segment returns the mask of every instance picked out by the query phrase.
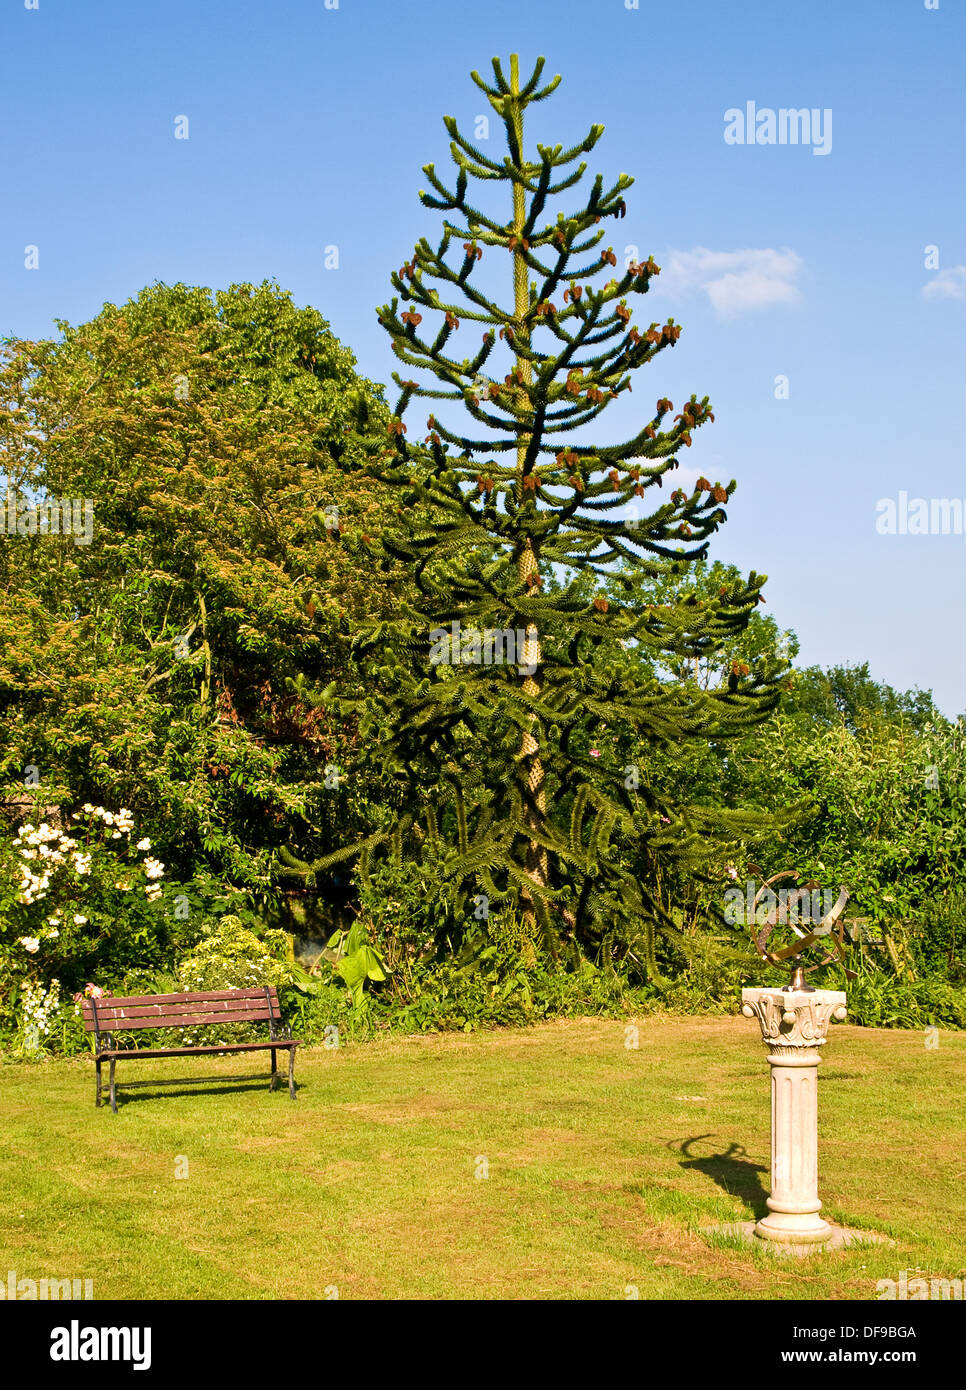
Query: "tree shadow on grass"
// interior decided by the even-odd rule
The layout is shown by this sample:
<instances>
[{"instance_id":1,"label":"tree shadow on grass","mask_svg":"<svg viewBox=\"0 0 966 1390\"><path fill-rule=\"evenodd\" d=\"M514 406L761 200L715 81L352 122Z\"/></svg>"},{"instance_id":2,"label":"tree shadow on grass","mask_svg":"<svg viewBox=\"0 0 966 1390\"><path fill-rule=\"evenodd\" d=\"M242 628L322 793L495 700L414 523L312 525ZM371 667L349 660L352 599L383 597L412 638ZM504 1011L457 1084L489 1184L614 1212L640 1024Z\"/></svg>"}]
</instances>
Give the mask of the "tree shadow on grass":
<instances>
[{"instance_id":1,"label":"tree shadow on grass","mask_svg":"<svg viewBox=\"0 0 966 1390\"><path fill-rule=\"evenodd\" d=\"M769 1194L761 1175L770 1173L768 1168L751 1160L742 1146L733 1142L723 1151L695 1157L692 1152L693 1146L714 1137L710 1133L671 1143L667 1146L684 1155L681 1168L695 1169L708 1177L728 1194L737 1197L752 1210L756 1219L768 1215L766 1199Z\"/></svg>"}]
</instances>

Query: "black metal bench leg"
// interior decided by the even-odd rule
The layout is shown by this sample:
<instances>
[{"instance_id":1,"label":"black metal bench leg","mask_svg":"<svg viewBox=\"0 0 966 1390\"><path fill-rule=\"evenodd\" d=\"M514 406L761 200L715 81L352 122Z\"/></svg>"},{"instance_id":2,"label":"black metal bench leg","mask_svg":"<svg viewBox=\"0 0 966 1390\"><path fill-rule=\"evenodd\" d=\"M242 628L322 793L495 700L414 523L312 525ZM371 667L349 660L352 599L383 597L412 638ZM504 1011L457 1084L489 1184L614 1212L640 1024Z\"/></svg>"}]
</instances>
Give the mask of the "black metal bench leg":
<instances>
[{"instance_id":1,"label":"black metal bench leg","mask_svg":"<svg viewBox=\"0 0 966 1390\"><path fill-rule=\"evenodd\" d=\"M100 1059L96 1059L96 1106L100 1107L102 1103L102 1086L101 1063Z\"/></svg>"},{"instance_id":2,"label":"black metal bench leg","mask_svg":"<svg viewBox=\"0 0 966 1390\"><path fill-rule=\"evenodd\" d=\"M271 1051L271 1071L270 1092L276 1089L278 1080L277 1073L277 1049L273 1048Z\"/></svg>"},{"instance_id":3,"label":"black metal bench leg","mask_svg":"<svg viewBox=\"0 0 966 1390\"><path fill-rule=\"evenodd\" d=\"M115 1088L115 1059L111 1057L109 1072L110 1102L113 1114L117 1114L117 1108Z\"/></svg>"},{"instance_id":4,"label":"black metal bench leg","mask_svg":"<svg viewBox=\"0 0 966 1390\"><path fill-rule=\"evenodd\" d=\"M296 1095L294 1081L294 1077L295 1047L289 1048L289 1091L290 1097L294 1102Z\"/></svg>"}]
</instances>

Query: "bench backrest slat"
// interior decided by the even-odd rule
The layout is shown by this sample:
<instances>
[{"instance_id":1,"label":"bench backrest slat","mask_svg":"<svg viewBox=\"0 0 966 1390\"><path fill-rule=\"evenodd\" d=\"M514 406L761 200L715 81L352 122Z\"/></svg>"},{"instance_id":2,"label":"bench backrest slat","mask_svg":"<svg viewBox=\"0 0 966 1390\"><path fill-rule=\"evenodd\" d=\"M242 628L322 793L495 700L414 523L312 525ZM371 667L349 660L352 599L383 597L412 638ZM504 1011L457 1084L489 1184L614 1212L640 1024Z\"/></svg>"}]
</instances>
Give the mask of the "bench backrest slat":
<instances>
[{"instance_id":1,"label":"bench backrest slat","mask_svg":"<svg viewBox=\"0 0 966 1390\"><path fill-rule=\"evenodd\" d=\"M86 1030L107 1033L124 1030L208 1026L279 1020L280 1015L276 988L251 989L117 998L112 996L83 1000L83 1016Z\"/></svg>"},{"instance_id":2,"label":"bench backrest slat","mask_svg":"<svg viewBox=\"0 0 966 1390\"><path fill-rule=\"evenodd\" d=\"M148 1004L138 1004L132 1009L113 1009L109 1012L97 1005L97 1022L103 1032L108 1023L136 1027L136 1024L150 1021L176 1024L181 1017L203 1015L217 1023L243 1020L258 1017L271 1018L271 1010L263 999L260 1005L244 1001L237 1005L233 1005L226 1001L218 1009L211 1009L202 1004L159 1004L155 1010Z\"/></svg>"},{"instance_id":3,"label":"bench backrest slat","mask_svg":"<svg viewBox=\"0 0 966 1390\"><path fill-rule=\"evenodd\" d=\"M268 1022L272 1016L266 1008L256 1012L187 1013L150 1015L131 1018L121 1017L108 1020L98 1017L98 1027L101 1034L127 1030L169 1028L185 1028L243 1023ZM87 1031L93 1031L93 1026Z\"/></svg>"},{"instance_id":4,"label":"bench backrest slat","mask_svg":"<svg viewBox=\"0 0 966 1390\"><path fill-rule=\"evenodd\" d=\"M193 993L187 992L119 997L108 995L103 996L96 1001L99 1013L103 1008L115 1005L158 1004L192 1002L213 1002L226 999L265 999L265 986ZM275 987L273 986L268 989L273 998L277 997ZM85 1007L92 1001L84 1000Z\"/></svg>"}]
</instances>

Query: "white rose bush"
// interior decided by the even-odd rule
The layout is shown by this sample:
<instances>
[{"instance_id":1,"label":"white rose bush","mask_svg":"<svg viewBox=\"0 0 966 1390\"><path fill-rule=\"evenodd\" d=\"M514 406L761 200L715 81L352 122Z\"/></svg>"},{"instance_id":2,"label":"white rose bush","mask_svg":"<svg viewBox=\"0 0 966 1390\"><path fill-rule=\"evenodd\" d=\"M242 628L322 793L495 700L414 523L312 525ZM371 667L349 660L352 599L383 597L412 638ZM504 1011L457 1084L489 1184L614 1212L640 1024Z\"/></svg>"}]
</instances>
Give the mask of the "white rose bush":
<instances>
[{"instance_id":1,"label":"white rose bush","mask_svg":"<svg viewBox=\"0 0 966 1390\"><path fill-rule=\"evenodd\" d=\"M107 992L97 977L117 978L129 968L150 966L164 932L161 919L165 864L153 854L150 837L134 838L134 815L124 806L115 812L88 802L61 824L24 822L0 847L0 1030L14 1036L14 1051L37 1056L49 1047L54 1029L65 1027L64 1013L77 1016L80 998Z\"/></svg>"}]
</instances>

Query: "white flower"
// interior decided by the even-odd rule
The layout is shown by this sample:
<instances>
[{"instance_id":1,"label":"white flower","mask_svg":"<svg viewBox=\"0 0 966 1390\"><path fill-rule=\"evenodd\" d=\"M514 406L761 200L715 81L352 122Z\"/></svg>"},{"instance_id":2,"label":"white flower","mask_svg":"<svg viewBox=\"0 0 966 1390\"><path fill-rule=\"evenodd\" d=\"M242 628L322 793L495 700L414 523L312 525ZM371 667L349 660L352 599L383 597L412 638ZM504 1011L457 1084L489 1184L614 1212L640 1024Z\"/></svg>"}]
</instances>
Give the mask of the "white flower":
<instances>
[{"instance_id":1,"label":"white flower","mask_svg":"<svg viewBox=\"0 0 966 1390\"><path fill-rule=\"evenodd\" d=\"M77 851L72 856L77 874L83 876L90 873L91 854Z\"/></svg>"},{"instance_id":2,"label":"white flower","mask_svg":"<svg viewBox=\"0 0 966 1390\"><path fill-rule=\"evenodd\" d=\"M150 879L156 879L162 877L165 865L156 859L151 857L147 857L144 862L146 877Z\"/></svg>"},{"instance_id":3,"label":"white flower","mask_svg":"<svg viewBox=\"0 0 966 1390\"><path fill-rule=\"evenodd\" d=\"M147 851L151 849L151 842L149 838L145 837L135 845L138 851Z\"/></svg>"},{"instance_id":4,"label":"white flower","mask_svg":"<svg viewBox=\"0 0 966 1390\"><path fill-rule=\"evenodd\" d=\"M21 851L21 857L28 860L35 860L38 856L38 850L29 850L25 849Z\"/></svg>"},{"instance_id":5,"label":"white flower","mask_svg":"<svg viewBox=\"0 0 966 1390\"><path fill-rule=\"evenodd\" d=\"M111 838L122 838L122 832L118 830L114 830L112 834Z\"/></svg>"},{"instance_id":6,"label":"white flower","mask_svg":"<svg viewBox=\"0 0 966 1390\"><path fill-rule=\"evenodd\" d=\"M18 939L19 943L30 953L37 953L40 943L38 938L25 936Z\"/></svg>"},{"instance_id":7,"label":"white flower","mask_svg":"<svg viewBox=\"0 0 966 1390\"><path fill-rule=\"evenodd\" d=\"M115 888L125 892L130 891L130 884L125 882L119 881L115 881Z\"/></svg>"},{"instance_id":8,"label":"white flower","mask_svg":"<svg viewBox=\"0 0 966 1390\"><path fill-rule=\"evenodd\" d=\"M87 923L89 919L85 916L80 914L75 914L73 917L73 921L75 925L83 925Z\"/></svg>"}]
</instances>

